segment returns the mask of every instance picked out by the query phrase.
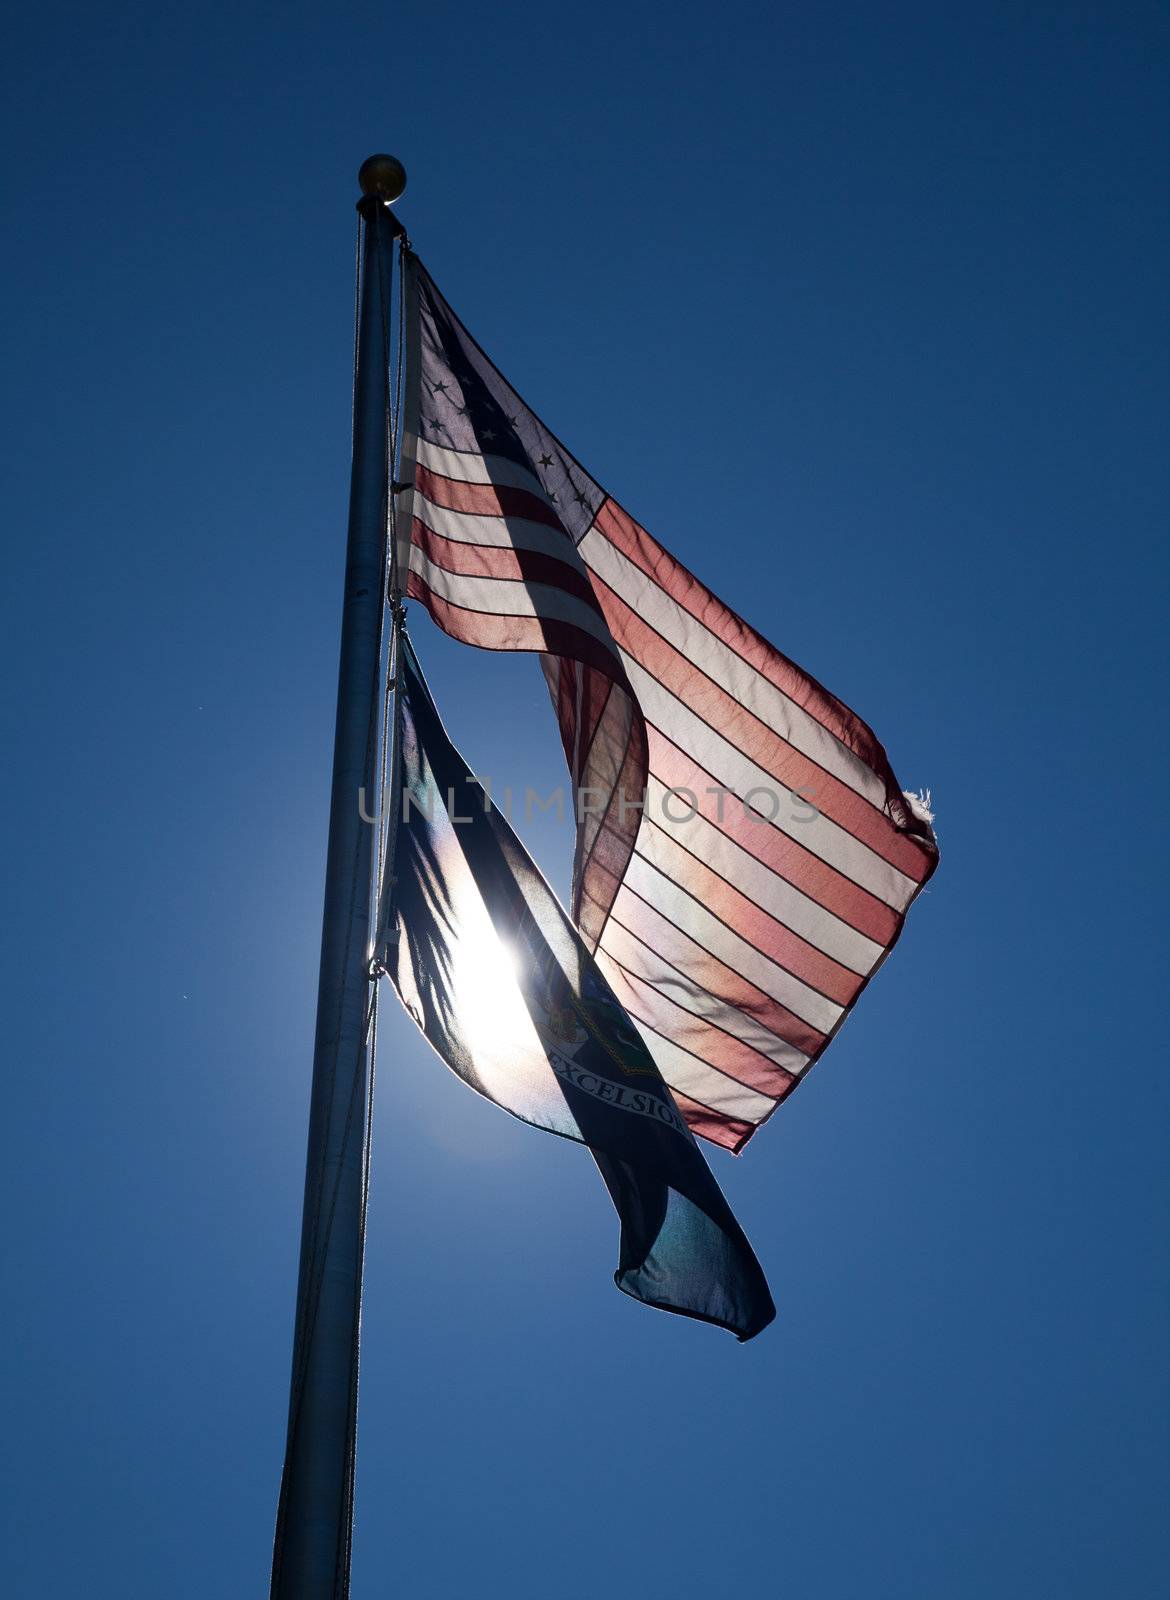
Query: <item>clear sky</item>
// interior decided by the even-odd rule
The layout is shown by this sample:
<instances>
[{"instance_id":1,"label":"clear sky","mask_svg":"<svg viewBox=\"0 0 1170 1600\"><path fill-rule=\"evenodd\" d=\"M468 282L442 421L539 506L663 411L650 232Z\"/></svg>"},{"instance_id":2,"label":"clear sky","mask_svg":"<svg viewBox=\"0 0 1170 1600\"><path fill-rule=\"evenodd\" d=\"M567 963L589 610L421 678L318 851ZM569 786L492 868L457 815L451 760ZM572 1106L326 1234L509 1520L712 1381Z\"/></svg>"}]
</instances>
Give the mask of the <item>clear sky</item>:
<instances>
[{"instance_id":1,"label":"clear sky","mask_svg":"<svg viewBox=\"0 0 1170 1600\"><path fill-rule=\"evenodd\" d=\"M943 861L896 951L815 1073L739 1160L712 1153L717 1173L768 1270L780 1317L754 1344L638 1307L612 1288L617 1223L587 1155L512 1122L441 1069L387 993L380 1052L362 1392L354 1599L671 1600L761 1592L813 1600L1146 1600L1166 1584L1167 1379L1164 646L1166 515L1166 10L1145 4L529 5L25 6L6 40L5 759L4 1484L0 1586L17 1600L265 1594L286 1410L319 934L349 451L354 173L370 150L392 149L410 170L402 214L444 292L509 377L606 486L731 604L873 723L904 785L934 790ZM472 763L500 780L551 786L563 773L538 667L457 647L413 607L414 638L445 717ZM521 830L563 893L570 837L549 819Z\"/></svg>"}]
</instances>

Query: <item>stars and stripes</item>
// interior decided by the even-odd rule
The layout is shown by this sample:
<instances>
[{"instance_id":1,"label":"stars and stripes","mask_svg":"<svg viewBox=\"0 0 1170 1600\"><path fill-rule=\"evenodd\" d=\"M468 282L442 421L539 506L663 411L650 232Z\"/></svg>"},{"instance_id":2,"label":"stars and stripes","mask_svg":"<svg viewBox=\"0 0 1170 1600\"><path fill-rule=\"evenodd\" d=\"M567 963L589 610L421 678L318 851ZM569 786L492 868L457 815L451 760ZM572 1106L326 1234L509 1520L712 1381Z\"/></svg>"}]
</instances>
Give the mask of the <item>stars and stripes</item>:
<instances>
[{"instance_id":1,"label":"stars and stripes","mask_svg":"<svg viewBox=\"0 0 1170 1600\"><path fill-rule=\"evenodd\" d=\"M617 997L634 1019L693 1131L738 1151L821 1053L899 934L907 908L933 869L938 854L927 814L900 790L881 745L863 722L724 605L610 498L521 400L459 322L416 257L407 257L408 368L398 561L404 587L450 635L484 648L538 652L552 697L578 804L573 914Z\"/></svg>"}]
</instances>

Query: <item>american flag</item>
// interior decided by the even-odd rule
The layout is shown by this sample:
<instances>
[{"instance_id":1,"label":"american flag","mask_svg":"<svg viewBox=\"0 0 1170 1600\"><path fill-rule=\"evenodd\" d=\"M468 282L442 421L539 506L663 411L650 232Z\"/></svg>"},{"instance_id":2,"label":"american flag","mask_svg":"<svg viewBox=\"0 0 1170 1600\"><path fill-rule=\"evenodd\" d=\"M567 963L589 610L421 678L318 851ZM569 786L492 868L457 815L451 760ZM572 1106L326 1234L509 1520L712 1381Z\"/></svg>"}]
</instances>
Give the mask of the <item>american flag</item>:
<instances>
[{"instance_id":1,"label":"american flag","mask_svg":"<svg viewBox=\"0 0 1170 1600\"><path fill-rule=\"evenodd\" d=\"M822 1053L899 934L908 907L935 867L938 852L926 807L901 790L879 741L865 723L728 608L609 496L511 388L452 311L417 257L405 256L406 368L397 561L405 589L449 635L482 648L538 652L551 694L578 804L572 915L639 1030L694 1133L738 1152Z\"/></svg>"}]
</instances>

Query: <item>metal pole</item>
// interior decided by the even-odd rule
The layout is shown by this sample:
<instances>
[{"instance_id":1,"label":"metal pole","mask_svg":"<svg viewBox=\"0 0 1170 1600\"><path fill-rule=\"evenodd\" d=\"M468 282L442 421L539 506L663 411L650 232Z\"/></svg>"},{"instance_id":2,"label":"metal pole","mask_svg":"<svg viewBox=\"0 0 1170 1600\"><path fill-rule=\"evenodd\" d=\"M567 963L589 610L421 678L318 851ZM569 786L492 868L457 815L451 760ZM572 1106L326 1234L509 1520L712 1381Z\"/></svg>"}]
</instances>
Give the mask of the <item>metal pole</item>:
<instances>
[{"instance_id":1,"label":"metal pole","mask_svg":"<svg viewBox=\"0 0 1170 1600\"><path fill-rule=\"evenodd\" d=\"M405 172L391 156L371 157L361 168L361 242L351 481L322 943L288 1431L273 1558L271 1600L346 1600L349 1590L363 1240L370 1003L370 912L375 830L359 813L359 790L372 806L376 790L388 490L387 341L393 239L403 230L388 208L405 187Z\"/></svg>"}]
</instances>

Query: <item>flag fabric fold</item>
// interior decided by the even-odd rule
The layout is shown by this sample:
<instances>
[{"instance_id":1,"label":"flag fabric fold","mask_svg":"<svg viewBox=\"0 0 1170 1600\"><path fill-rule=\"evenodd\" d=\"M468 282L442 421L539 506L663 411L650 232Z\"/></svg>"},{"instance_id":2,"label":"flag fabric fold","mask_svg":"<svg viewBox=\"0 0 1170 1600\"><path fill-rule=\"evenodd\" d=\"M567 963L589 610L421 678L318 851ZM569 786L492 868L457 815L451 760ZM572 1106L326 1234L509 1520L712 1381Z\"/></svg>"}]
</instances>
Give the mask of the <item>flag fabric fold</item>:
<instances>
[{"instance_id":1,"label":"flag fabric fold","mask_svg":"<svg viewBox=\"0 0 1170 1600\"><path fill-rule=\"evenodd\" d=\"M410 1015L446 1064L478 1092L524 1121L589 1146L622 1223L617 1286L646 1304L709 1321L749 1339L773 1319L774 1309L763 1273L648 1050L569 916L449 739L404 631L396 666L397 767L390 853L379 916L378 954Z\"/></svg>"},{"instance_id":2,"label":"flag fabric fold","mask_svg":"<svg viewBox=\"0 0 1170 1600\"><path fill-rule=\"evenodd\" d=\"M404 587L450 635L483 648L537 652L549 687L574 788L577 828L571 913L619 1002L636 1025L692 1130L737 1152L822 1053L899 935L907 909L934 869L938 854L928 812L900 788L881 744L863 721L729 609L613 500L518 396L455 315L415 255L406 255L407 365L398 560Z\"/></svg>"}]
</instances>

